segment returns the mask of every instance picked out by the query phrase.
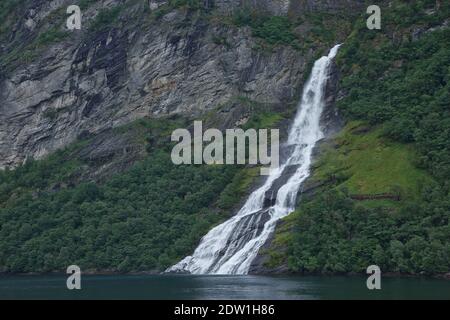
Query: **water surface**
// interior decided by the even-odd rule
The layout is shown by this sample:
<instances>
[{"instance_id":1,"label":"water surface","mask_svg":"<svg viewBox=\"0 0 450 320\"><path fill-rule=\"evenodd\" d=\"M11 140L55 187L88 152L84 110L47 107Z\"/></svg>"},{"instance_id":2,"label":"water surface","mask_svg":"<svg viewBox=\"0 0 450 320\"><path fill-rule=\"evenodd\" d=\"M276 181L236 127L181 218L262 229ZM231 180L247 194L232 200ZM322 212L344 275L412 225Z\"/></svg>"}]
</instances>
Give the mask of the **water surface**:
<instances>
[{"instance_id":1,"label":"water surface","mask_svg":"<svg viewBox=\"0 0 450 320\"><path fill-rule=\"evenodd\" d=\"M350 277L340 276L281 276L277 277L257 276L203 276L181 275L136 275L82 276L82 289L70 291L66 287L66 275L41 275L39 276L0 276L0 299L160 299L164 300L173 299L193 300L230 299L352 299L450 299L450 281L438 279L420 278L382 278L382 289L378 291L367 290L365 277L354 276Z\"/></svg>"}]
</instances>

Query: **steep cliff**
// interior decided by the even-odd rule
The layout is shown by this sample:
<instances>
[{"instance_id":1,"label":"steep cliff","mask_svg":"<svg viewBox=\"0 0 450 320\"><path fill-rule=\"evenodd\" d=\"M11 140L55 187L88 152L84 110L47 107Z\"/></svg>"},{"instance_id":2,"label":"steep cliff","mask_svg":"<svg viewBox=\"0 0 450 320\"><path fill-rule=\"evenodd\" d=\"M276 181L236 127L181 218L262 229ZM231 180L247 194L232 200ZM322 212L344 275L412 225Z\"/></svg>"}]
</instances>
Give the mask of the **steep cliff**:
<instances>
[{"instance_id":1,"label":"steep cliff","mask_svg":"<svg viewBox=\"0 0 450 320\"><path fill-rule=\"evenodd\" d=\"M223 129L238 127L268 128L277 127L286 132L313 61L337 42L344 42L327 88L327 105L321 122L328 136L317 148L311 176L301 190L297 211L282 221L253 266L252 272L363 272L368 265L376 263L385 271L434 274L448 272L449 258L449 113L449 4L441 1L382 1L382 30L367 30L364 0L277 1L221 0L126 0L51 0L0 1L0 168L0 199L0 272L45 272L65 269L70 264L79 264L83 270L138 271L160 271L189 254L211 227L229 218L249 192L260 183L255 166L173 166L170 160L170 133L177 127L191 127L193 118L204 120L205 126ZM66 7L78 3L83 14L81 31L66 30Z\"/></svg>"},{"instance_id":2,"label":"steep cliff","mask_svg":"<svg viewBox=\"0 0 450 320\"><path fill-rule=\"evenodd\" d=\"M274 14L287 15L290 1L265 1L257 5L253 2L225 1L206 2L200 9L170 4L164 1L153 1L153 6L145 1L80 1L82 12L82 29L70 32L65 29L66 9L73 1L36 1L18 1L9 11L14 20L7 19L6 24L10 24L1 35L2 42L0 60L1 69L0 86L0 167L16 166L28 158L39 158L74 141L81 134L94 134L111 127L116 127L145 116L151 117L178 114L198 116L226 103L236 96L244 96L256 102L283 105L296 100L304 78L305 68L316 51L324 50L324 46L316 43L302 53L289 46L277 46L268 51L256 50L258 43L253 37L249 27L236 28L227 16L241 8L253 8ZM340 1L310 3L301 3L301 8L316 9L329 9L332 2L341 6Z\"/></svg>"},{"instance_id":3,"label":"steep cliff","mask_svg":"<svg viewBox=\"0 0 450 320\"><path fill-rule=\"evenodd\" d=\"M160 270L186 255L211 226L229 216L256 180L254 168L174 168L167 160L168 136L175 125L190 126L192 119L203 119L207 125L224 129L238 126L269 127L277 125L285 132L313 60L348 35L351 29L352 15L343 11L344 7L329 5L348 1L317 1L313 7L304 2L300 13L289 1L117 1L66 1L22 0L2 3L3 20L0 31L0 168L18 168L0 173L1 191L0 270L21 272L61 270L67 263L76 263L93 270ZM81 30L66 31L67 5L78 3L83 14ZM96 233L92 226L100 228Z\"/></svg>"},{"instance_id":4,"label":"steep cliff","mask_svg":"<svg viewBox=\"0 0 450 320\"><path fill-rule=\"evenodd\" d=\"M253 272L346 273L362 273L370 264L376 264L385 272L429 275L448 274L450 262L449 204L450 146L447 142L450 125L450 87L448 66L450 65L449 26L450 4L439 1L428 1L409 3L405 1L391 1L382 8L382 29L375 32L368 30L363 19L355 23L355 29L345 42L337 60L340 77L336 96L338 110L345 119L345 126L338 134L322 142L318 149L310 178L304 185L296 211L279 224L275 235L262 251L253 268Z\"/></svg>"},{"instance_id":5,"label":"steep cliff","mask_svg":"<svg viewBox=\"0 0 450 320\"><path fill-rule=\"evenodd\" d=\"M108 128L119 126L144 116L160 116L178 113L192 115L198 115L214 109L236 96L244 95L253 100L266 103L279 104L288 102L295 98L296 91L300 86L306 62L311 54L301 55L291 48L280 48L268 55L253 50L254 43L249 30L234 28L219 24L210 23L201 13L187 9L173 10L157 19L151 20L149 12L142 14L146 2L130 1L120 5L118 1L110 1L105 4L92 4L83 11L83 29L69 34L65 30L63 39L54 44L30 46L51 31L39 25L54 25L54 21L65 22L63 9L70 3L66 1L32 1L28 6L17 8L26 15L14 27L14 34L6 36L9 41L2 55L2 64L5 69L14 65L10 70L2 72L0 103L1 126L0 131L0 163L2 167L19 165L27 157L40 158L53 151L74 141L79 135L87 132L93 134ZM114 25L94 28L88 27L96 21L95 15L104 7L119 10ZM24 58L16 56L27 50L38 51L29 63L24 63ZM214 43L213 38L220 38L224 43ZM61 24L53 27L60 32Z\"/></svg>"}]
</instances>

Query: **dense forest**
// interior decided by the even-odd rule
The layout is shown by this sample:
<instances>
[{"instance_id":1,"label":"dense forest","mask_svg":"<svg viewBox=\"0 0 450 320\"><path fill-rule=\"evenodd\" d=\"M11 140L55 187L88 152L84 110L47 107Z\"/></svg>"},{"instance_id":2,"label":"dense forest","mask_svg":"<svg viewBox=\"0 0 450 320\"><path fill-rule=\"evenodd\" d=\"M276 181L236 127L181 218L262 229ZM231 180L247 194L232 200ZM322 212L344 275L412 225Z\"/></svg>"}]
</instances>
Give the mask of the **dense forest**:
<instances>
[{"instance_id":1,"label":"dense forest","mask_svg":"<svg viewBox=\"0 0 450 320\"><path fill-rule=\"evenodd\" d=\"M417 1L407 4L396 0L389 10L383 10L383 28L378 31L368 31L362 18L338 55L338 64L342 72L341 89L346 94L337 104L347 120L362 122L363 133L337 137L331 156L325 154L316 171L316 177L328 166L335 180L322 195L300 204L299 210L288 219L293 231L283 243L284 233L280 233L278 242L288 246L286 256L273 252L272 264L276 265L287 258L290 270L297 272L363 272L368 265L377 264L384 271L418 274L448 273L450 269L450 184L450 41L450 28L441 27L450 16L450 3L443 3L439 10L433 10L435 1ZM390 192L394 187L402 197L402 201L357 201L350 196L355 193L377 193ZM364 160L366 171L352 172L352 155L365 154L357 159ZM380 133L376 141L366 140L375 129ZM333 167L338 157L343 157L347 163ZM402 147L412 150L402 157ZM350 139L358 139L363 142L357 145ZM430 176L426 178L419 171L425 171ZM402 180L407 177L408 181L402 185ZM384 156L376 162L380 153ZM375 167L370 167L371 163L378 163ZM414 193L406 188L415 188ZM382 153L383 147L389 154ZM356 174L364 177L358 180ZM396 167L400 162L402 169Z\"/></svg>"},{"instance_id":2,"label":"dense forest","mask_svg":"<svg viewBox=\"0 0 450 320\"><path fill-rule=\"evenodd\" d=\"M272 269L286 264L290 272L309 273L362 273L369 265L378 264L383 271L413 274L439 274L450 272L450 84L450 30L448 26L450 3L444 0L437 10L435 0L409 1L395 0L389 7L382 7L382 30L367 30L363 14L352 27L345 16L331 18L330 13L316 14L297 19L258 15L248 10L241 10L222 22L234 28L251 28L252 36L261 40L254 49L266 52L278 46L291 46L300 54L312 47L330 45L345 32L353 30L342 46L336 61L340 76L337 106L347 124L340 134L320 151L311 179L324 184L312 197L301 196L297 210L280 224L271 247L263 251L271 258L266 265ZM163 270L191 252L210 228L228 218L254 185L258 169L241 166L174 166L170 159L170 131L179 126L186 126L186 122L172 119L141 119L127 126L114 129L112 135L135 134L143 153L131 165L106 177L92 177L86 172L105 163L93 164L81 155L95 138L85 137L41 160L30 160L15 169L0 171L0 272L47 272L64 270L68 265L77 264L84 270L126 272ZM286 115L256 110L246 126L259 127L273 126ZM154 21L175 8L205 12L199 1L172 1L152 14ZM103 11L91 25L92 31L107 28L118 19L121 7ZM0 35L9 29L6 13L16 8L16 1L1 1L0 6ZM33 41L33 49L58 41L68 35L50 31ZM23 62L21 52L0 60L1 68ZM389 194L399 198L361 201L354 195ZM304 18L315 26L301 36L295 31ZM230 45L225 38L215 37L211 41L226 47Z\"/></svg>"},{"instance_id":3,"label":"dense forest","mask_svg":"<svg viewBox=\"0 0 450 320\"><path fill-rule=\"evenodd\" d=\"M142 271L162 270L193 249L201 237L213 225L227 217L231 208L242 196L249 181L243 168L232 166L174 166L170 158L171 146L167 136L174 124L158 120L141 120L134 124L144 134L147 156L126 171L113 176L104 183L86 182L74 183L74 178L87 162L80 159L78 151L90 141L82 141L64 150L59 151L44 161L30 161L16 170L0 172L1 205L0 210L0 264L3 271L26 272L45 272L63 269L74 262L85 270ZM129 125L125 131L131 130Z\"/></svg>"}]
</instances>

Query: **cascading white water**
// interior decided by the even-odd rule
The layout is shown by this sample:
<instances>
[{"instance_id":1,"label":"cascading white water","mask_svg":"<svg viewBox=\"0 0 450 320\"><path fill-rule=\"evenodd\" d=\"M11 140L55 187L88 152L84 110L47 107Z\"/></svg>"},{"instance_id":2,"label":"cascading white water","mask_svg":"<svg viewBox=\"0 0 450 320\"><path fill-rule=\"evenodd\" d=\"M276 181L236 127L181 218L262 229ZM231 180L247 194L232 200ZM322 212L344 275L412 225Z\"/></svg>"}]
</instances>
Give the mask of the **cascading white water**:
<instances>
[{"instance_id":1,"label":"cascading white water","mask_svg":"<svg viewBox=\"0 0 450 320\"><path fill-rule=\"evenodd\" d=\"M288 152L287 158L279 168L273 170L263 185L251 194L244 205L235 216L211 230L201 241L195 252L167 270L166 272L188 272L194 274L247 274L252 262L257 255L259 250L274 230L278 220L288 215L295 210L296 197L302 182L309 176L312 153L315 143L324 137L320 127L320 120L324 105L324 93L329 74L330 65L338 50L339 44L331 49L329 54L316 61L311 72L310 78L304 88L302 97L285 146ZM267 194L278 180L283 180L287 175L287 179L277 192L274 205L265 208Z\"/></svg>"}]
</instances>

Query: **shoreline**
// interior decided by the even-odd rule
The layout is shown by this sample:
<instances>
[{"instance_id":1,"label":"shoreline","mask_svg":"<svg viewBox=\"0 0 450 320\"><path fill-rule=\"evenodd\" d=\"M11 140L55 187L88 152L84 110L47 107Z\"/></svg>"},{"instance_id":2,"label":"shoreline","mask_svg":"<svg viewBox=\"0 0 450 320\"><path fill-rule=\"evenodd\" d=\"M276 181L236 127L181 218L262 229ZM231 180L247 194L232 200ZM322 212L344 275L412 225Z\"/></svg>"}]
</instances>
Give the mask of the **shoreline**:
<instances>
[{"instance_id":1,"label":"shoreline","mask_svg":"<svg viewBox=\"0 0 450 320\"><path fill-rule=\"evenodd\" d=\"M279 277L283 276L292 277L349 277L361 276L365 277L370 276L365 273L288 273L271 273L249 274L248 276L254 276ZM136 276L173 275L186 276L191 274L164 273L157 271L124 272L112 271L102 270L104 271L95 271L90 270L82 272L82 276ZM381 275L388 278L416 278L437 279L450 281L450 273L430 274L432 275L422 274L407 274L395 272L386 272ZM9 272L0 272L0 278L6 276L28 277L37 276L66 276L70 275L62 271L53 271L49 272L27 272L23 273ZM247 275L235 275L238 276L245 276ZM206 275L197 275L201 277Z\"/></svg>"}]
</instances>

